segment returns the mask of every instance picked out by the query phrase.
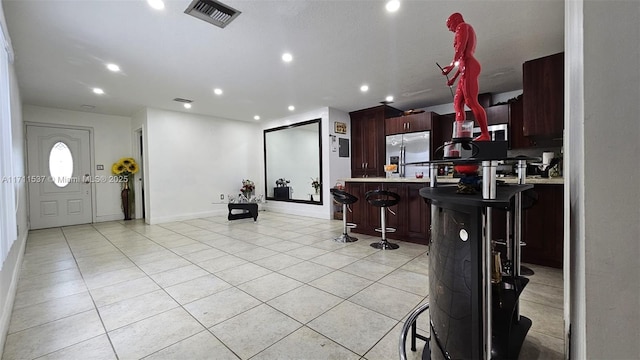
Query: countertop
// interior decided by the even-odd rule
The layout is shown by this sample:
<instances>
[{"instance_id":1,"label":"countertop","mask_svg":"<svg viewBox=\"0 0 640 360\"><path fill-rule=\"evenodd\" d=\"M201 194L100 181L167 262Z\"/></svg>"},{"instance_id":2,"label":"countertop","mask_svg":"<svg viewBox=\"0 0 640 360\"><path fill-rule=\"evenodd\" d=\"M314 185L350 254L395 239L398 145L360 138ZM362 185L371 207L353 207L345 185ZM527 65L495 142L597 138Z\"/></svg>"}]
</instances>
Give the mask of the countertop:
<instances>
[{"instance_id":1,"label":"countertop","mask_svg":"<svg viewBox=\"0 0 640 360\"><path fill-rule=\"evenodd\" d=\"M430 182L429 177L419 178L412 177L400 178L396 177L394 178L368 177L366 178L347 178L337 179L341 182L374 182L378 183L382 182L389 183L423 183L427 186ZM543 178L539 176L527 176L525 183L528 184L564 184L564 180L563 177L557 177ZM454 178L451 176L437 176L437 182L442 183L455 183L459 182L460 178ZM518 184L518 179L514 176L510 176L506 177L498 177L497 180L500 180L510 184Z\"/></svg>"}]
</instances>

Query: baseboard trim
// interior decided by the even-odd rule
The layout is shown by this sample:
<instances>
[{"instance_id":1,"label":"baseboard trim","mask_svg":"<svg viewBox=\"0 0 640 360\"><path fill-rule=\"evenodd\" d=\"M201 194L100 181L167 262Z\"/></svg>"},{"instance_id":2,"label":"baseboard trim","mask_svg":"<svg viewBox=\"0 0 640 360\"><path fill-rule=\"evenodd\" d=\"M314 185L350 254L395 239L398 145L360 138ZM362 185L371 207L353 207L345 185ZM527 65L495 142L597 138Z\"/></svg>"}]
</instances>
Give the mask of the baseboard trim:
<instances>
[{"instance_id":1,"label":"baseboard trim","mask_svg":"<svg viewBox=\"0 0 640 360\"><path fill-rule=\"evenodd\" d=\"M96 216L95 221L96 223L103 222L116 221L125 219L123 214L112 214L110 215L106 215Z\"/></svg>"},{"instance_id":2,"label":"baseboard trim","mask_svg":"<svg viewBox=\"0 0 640 360\"><path fill-rule=\"evenodd\" d=\"M152 216L149 220L149 224L156 224L177 221L181 221L195 219L212 216L216 216L228 214L228 209L225 207L224 209L220 209L211 211L202 212L186 214L176 215L160 217L154 217Z\"/></svg>"},{"instance_id":3,"label":"baseboard trim","mask_svg":"<svg viewBox=\"0 0 640 360\"><path fill-rule=\"evenodd\" d=\"M16 261L12 270L11 282L8 288L5 301L1 308L2 314L0 318L0 354L2 354L4 350L4 346L8 332L18 283L22 266L28 233L30 231L26 230L18 241L19 243L19 252ZM3 268L2 271L7 270Z\"/></svg>"}]
</instances>

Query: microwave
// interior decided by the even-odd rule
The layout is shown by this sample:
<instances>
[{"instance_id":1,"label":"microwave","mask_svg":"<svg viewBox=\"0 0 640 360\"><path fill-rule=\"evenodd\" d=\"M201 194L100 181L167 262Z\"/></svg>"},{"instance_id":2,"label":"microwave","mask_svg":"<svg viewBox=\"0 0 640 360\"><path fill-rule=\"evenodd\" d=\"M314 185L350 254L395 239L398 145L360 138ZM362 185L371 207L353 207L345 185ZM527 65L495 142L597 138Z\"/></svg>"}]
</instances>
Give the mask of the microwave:
<instances>
[{"instance_id":1,"label":"microwave","mask_svg":"<svg viewBox=\"0 0 640 360\"><path fill-rule=\"evenodd\" d=\"M508 124L498 124L496 125L488 125L488 131L491 137L491 141L508 141ZM473 138L475 138L481 134L480 128L476 126L473 130Z\"/></svg>"}]
</instances>

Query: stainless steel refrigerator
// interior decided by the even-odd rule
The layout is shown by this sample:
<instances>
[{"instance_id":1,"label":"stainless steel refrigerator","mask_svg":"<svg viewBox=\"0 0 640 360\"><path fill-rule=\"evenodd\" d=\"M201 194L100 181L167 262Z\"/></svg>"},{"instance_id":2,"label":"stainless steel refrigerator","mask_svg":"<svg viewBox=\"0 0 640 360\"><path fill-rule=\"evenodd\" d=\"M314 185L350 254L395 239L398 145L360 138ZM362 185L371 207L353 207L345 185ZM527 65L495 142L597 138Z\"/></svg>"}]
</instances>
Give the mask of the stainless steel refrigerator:
<instances>
[{"instance_id":1,"label":"stainless steel refrigerator","mask_svg":"<svg viewBox=\"0 0 640 360\"><path fill-rule=\"evenodd\" d=\"M386 136L386 164L398 164L397 171L387 173L387 177L399 177L414 178L421 173L424 178L428 179L429 175L429 167L427 164L421 165L404 165L408 163L424 162L430 160L430 131L390 135Z\"/></svg>"}]
</instances>

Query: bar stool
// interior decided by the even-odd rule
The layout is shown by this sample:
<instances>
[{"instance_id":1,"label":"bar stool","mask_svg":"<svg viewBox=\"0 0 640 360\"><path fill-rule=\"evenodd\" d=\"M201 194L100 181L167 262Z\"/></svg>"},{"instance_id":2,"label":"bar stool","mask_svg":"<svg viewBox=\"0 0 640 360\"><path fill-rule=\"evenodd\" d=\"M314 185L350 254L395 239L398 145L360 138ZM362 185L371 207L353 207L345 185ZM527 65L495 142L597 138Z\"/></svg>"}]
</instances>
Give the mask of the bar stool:
<instances>
[{"instance_id":1,"label":"bar stool","mask_svg":"<svg viewBox=\"0 0 640 360\"><path fill-rule=\"evenodd\" d=\"M353 223L348 223L346 213L348 209L351 213L351 210L348 205L350 205L358 201L358 198L351 194L339 189L331 188L330 192L333 196L334 200L338 203L342 204L343 210L343 234L335 239L333 241L345 243L354 242L358 240L358 239L347 234L347 229L351 228L355 228L357 225Z\"/></svg>"},{"instance_id":2,"label":"bar stool","mask_svg":"<svg viewBox=\"0 0 640 360\"><path fill-rule=\"evenodd\" d=\"M396 214L388 208L397 204L401 197L396 193L384 190L373 190L367 192L365 195L366 200L372 205L376 207L380 207L381 227L374 230L380 232L381 232L381 241L369 245L375 248L384 250L388 249L391 250L399 248L399 245L388 242L386 238L386 232L395 232L396 228L390 228L386 227L386 210L390 211L394 215Z\"/></svg>"},{"instance_id":3,"label":"bar stool","mask_svg":"<svg viewBox=\"0 0 640 360\"><path fill-rule=\"evenodd\" d=\"M513 234L512 215L511 211L507 212L506 227L506 240L500 239L495 240L495 244L507 247L506 248L507 258L508 261L505 265L505 271L508 273L516 273L513 269L514 263L520 263L520 259L513 259L513 250L511 246L513 243L514 236ZM522 201L521 205L523 212L535 205L538 201L538 194L532 189L522 191ZM520 264L520 275L527 276L531 276L536 273L530 268ZM520 248L524 247L528 244L521 240L519 244ZM513 198L510 203L512 210L515 206L515 201Z\"/></svg>"}]
</instances>

